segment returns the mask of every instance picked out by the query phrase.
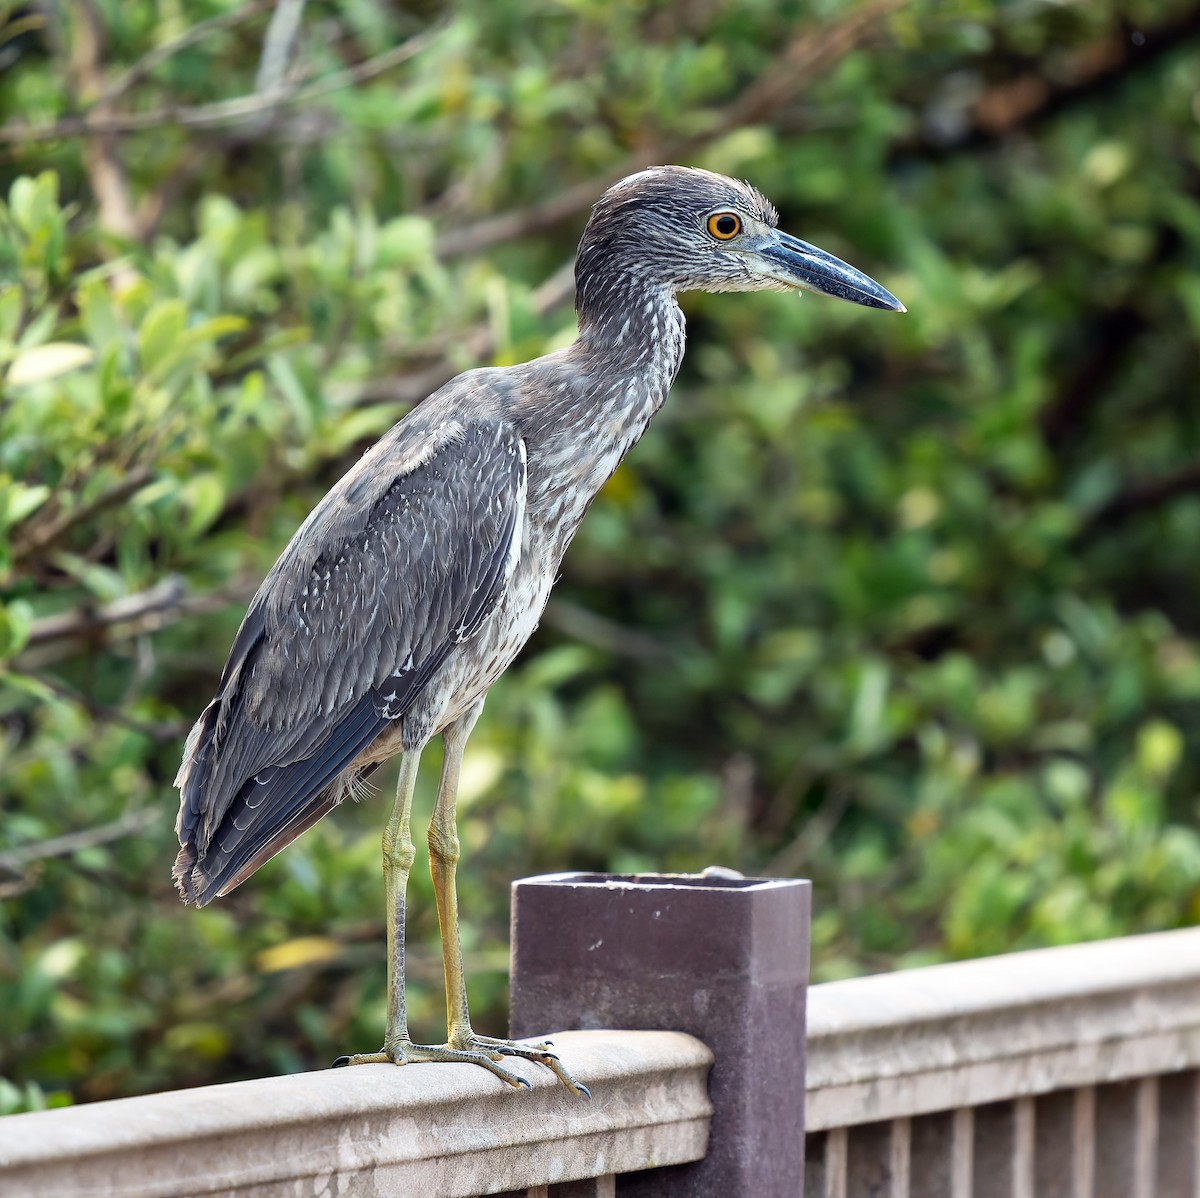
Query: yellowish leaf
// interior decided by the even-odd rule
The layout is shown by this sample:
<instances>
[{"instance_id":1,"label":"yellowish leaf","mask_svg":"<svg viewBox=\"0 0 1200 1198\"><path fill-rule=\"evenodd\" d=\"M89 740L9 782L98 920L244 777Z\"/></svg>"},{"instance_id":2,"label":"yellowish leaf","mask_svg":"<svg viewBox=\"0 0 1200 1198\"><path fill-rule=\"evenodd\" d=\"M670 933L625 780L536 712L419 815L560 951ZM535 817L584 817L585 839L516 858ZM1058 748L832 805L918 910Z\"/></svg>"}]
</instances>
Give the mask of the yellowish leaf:
<instances>
[{"instance_id":1,"label":"yellowish leaf","mask_svg":"<svg viewBox=\"0 0 1200 1198\"><path fill-rule=\"evenodd\" d=\"M340 943L331 938L310 936L295 938L278 945L262 950L257 956L257 966L262 973L281 972L307 966L324 964L335 959L341 953Z\"/></svg>"},{"instance_id":2,"label":"yellowish leaf","mask_svg":"<svg viewBox=\"0 0 1200 1198\"><path fill-rule=\"evenodd\" d=\"M11 364L5 379L7 386L19 386L46 381L91 363L95 355L91 348L82 344L66 342L50 342L21 352Z\"/></svg>"}]
</instances>

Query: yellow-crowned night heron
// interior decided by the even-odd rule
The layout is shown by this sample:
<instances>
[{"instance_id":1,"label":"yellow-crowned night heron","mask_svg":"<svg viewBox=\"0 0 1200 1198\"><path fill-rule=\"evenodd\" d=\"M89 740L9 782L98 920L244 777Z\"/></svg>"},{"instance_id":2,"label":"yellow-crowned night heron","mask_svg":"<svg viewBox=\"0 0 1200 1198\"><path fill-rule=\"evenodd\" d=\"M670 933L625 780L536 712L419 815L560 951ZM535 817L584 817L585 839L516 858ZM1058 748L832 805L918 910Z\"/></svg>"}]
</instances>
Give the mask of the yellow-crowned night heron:
<instances>
[{"instance_id":1,"label":"yellow-crowned night heron","mask_svg":"<svg viewBox=\"0 0 1200 1198\"><path fill-rule=\"evenodd\" d=\"M401 753L398 793L383 839L388 932L388 1017L383 1050L342 1062L466 1061L480 1064L511 1085L527 1084L499 1063L506 1056L525 1057L550 1067L569 1089L585 1094L545 1045L530 1047L476 1035L469 1021L457 924L455 799L463 748L493 682L516 656L537 625L568 544L594 497L662 405L684 354L684 323L676 292L810 289L874 308L905 310L887 290L835 257L778 231L774 207L750 185L699 170L663 166L630 176L604 192L584 231L575 268L579 337L570 347L519 366L469 370L434 393L361 458L306 519L258 590L236 637L217 692L189 735L177 783L181 792L175 879L184 900L202 905L231 890L343 799L367 772ZM407 1028L403 977L405 890L415 852L410 833L411 802L421 749L441 733L445 756L427 841L443 945L449 1037L444 1045L414 1045Z\"/></svg>"}]
</instances>

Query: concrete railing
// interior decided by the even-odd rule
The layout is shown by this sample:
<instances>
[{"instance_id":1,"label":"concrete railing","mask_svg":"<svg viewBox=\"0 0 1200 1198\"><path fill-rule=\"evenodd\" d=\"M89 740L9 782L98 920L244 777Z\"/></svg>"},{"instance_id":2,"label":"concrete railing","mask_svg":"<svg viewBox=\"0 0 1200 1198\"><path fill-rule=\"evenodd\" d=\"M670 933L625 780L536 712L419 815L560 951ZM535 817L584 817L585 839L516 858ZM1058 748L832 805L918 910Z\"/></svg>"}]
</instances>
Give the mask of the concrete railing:
<instances>
[{"instance_id":1,"label":"concrete railing","mask_svg":"<svg viewBox=\"0 0 1200 1198\"><path fill-rule=\"evenodd\" d=\"M821 985L809 989L806 1195L817 1198L1198 1198L1200 1183L1200 928L1015 954Z\"/></svg>"},{"instance_id":2,"label":"concrete railing","mask_svg":"<svg viewBox=\"0 0 1200 1198\"><path fill-rule=\"evenodd\" d=\"M0 1195L10 1198L188 1198L194 1195L235 1194L264 1198L407 1195L452 1198L517 1191L550 1198L599 1198L613 1193L614 1174L697 1161L705 1155L712 1109L706 1089L712 1053L692 1037L672 1032L574 1032L555 1037L556 1045L597 1095L590 1103L567 1093L546 1070L519 1061L508 1064L533 1085L532 1093L514 1091L473 1065L366 1066L207 1087L0 1119Z\"/></svg>"}]
</instances>

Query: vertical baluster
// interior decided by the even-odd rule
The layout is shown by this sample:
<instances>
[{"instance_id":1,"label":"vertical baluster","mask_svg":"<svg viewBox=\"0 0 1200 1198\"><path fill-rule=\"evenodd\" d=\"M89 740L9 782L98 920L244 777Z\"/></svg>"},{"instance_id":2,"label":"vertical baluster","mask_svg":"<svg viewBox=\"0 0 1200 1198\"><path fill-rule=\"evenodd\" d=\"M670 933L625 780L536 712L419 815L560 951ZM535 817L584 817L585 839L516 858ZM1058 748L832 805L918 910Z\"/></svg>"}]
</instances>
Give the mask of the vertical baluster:
<instances>
[{"instance_id":1,"label":"vertical baluster","mask_svg":"<svg viewBox=\"0 0 1200 1198\"><path fill-rule=\"evenodd\" d=\"M1072 1170L1073 1186L1072 1198L1095 1198L1095 1087L1085 1086L1075 1092L1073 1127L1073 1166Z\"/></svg>"},{"instance_id":2,"label":"vertical baluster","mask_svg":"<svg viewBox=\"0 0 1200 1198\"><path fill-rule=\"evenodd\" d=\"M1135 1110L1133 1166L1134 1173L1133 1198L1156 1198L1158 1192L1156 1186L1156 1162L1159 1133L1159 1107L1158 1078L1149 1076L1137 1082L1134 1102Z\"/></svg>"},{"instance_id":3,"label":"vertical baluster","mask_svg":"<svg viewBox=\"0 0 1200 1198\"><path fill-rule=\"evenodd\" d=\"M1191 1071L1164 1075L1159 1080L1157 1170L1157 1198L1200 1198L1200 1073Z\"/></svg>"},{"instance_id":4,"label":"vertical baluster","mask_svg":"<svg viewBox=\"0 0 1200 1198\"><path fill-rule=\"evenodd\" d=\"M974 1170L974 1112L971 1107L957 1108L953 1113L951 1160L951 1198L972 1198Z\"/></svg>"},{"instance_id":5,"label":"vertical baluster","mask_svg":"<svg viewBox=\"0 0 1200 1198\"><path fill-rule=\"evenodd\" d=\"M1034 1162L1036 1127L1036 1112L1035 1101L1031 1096L1017 1098L1014 1103L1012 1193L1012 1198L1035 1198L1034 1171Z\"/></svg>"},{"instance_id":6,"label":"vertical baluster","mask_svg":"<svg viewBox=\"0 0 1200 1198\"><path fill-rule=\"evenodd\" d=\"M890 1169L891 1183L890 1198L910 1198L911 1154L911 1143L912 1121L908 1118L898 1118L892 1121L890 1129Z\"/></svg>"},{"instance_id":7,"label":"vertical baluster","mask_svg":"<svg viewBox=\"0 0 1200 1198\"><path fill-rule=\"evenodd\" d=\"M833 1128L826 1133L825 1154L825 1184L823 1198L847 1198L847 1128Z\"/></svg>"}]
</instances>

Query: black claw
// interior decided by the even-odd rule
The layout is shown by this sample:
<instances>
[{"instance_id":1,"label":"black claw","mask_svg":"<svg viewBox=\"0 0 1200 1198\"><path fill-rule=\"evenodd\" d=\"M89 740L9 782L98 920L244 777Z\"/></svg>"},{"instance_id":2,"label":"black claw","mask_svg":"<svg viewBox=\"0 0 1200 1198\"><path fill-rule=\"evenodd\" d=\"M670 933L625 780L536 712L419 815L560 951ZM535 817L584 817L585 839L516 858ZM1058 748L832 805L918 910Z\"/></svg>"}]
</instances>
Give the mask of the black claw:
<instances>
[{"instance_id":1,"label":"black claw","mask_svg":"<svg viewBox=\"0 0 1200 1198\"><path fill-rule=\"evenodd\" d=\"M349 1055L343 1055L335 1059L331 1067L336 1068L350 1065L349 1064L351 1059Z\"/></svg>"},{"instance_id":2,"label":"black claw","mask_svg":"<svg viewBox=\"0 0 1200 1198\"><path fill-rule=\"evenodd\" d=\"M575 1082L575 1086L580 1096L591 1101L592 1095L590 1089L581 1083Z\"/></svg>"},{"instance_id":3,"label":"black claw","mask_svg":"<svg viewBox=\"0 0 1200 1198\"><path fill-rule=\"evenodd\" d=\"M526 1079L522 1077L518 1077L517 1080L520 1086L522 1086L531 1092L533 1088L532 1084Z\"/></svg>"}]
</instances>

